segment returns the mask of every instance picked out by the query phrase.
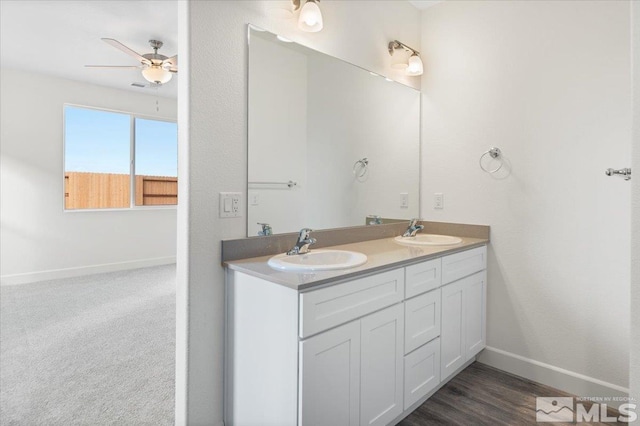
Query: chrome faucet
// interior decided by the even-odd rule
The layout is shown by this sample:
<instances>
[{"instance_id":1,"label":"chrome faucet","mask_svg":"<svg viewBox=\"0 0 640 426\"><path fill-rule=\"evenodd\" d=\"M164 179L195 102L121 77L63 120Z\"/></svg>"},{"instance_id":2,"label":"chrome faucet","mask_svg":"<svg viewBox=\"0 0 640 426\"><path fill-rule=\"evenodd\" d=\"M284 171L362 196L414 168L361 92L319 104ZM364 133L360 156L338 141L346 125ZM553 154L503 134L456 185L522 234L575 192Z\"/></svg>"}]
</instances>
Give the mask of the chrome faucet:
<instances>
[{"instance_id":1,"label":"chrome faucet","mask_svg":"<svg viewBox=\"0 0 640 426\"><path fill-rule=\"evenodd\" d=\"M262 229L262 230L258 232L258 236L268 236L272 235L272 227L267 223L258 223L256 224L261 225Z\"/></svg>"},{"instance_id":2,"label":"chrome faucet","mask_svg":"<svg viewBox=\"0 0 640 426\"><path fill-rule=\"evenodd\" d=\"M407 229L402 236L403 237L415 237L417 233L418 232L425 228L424 227L423 225L417 225L418 219L415 218L410 220L409 225Z\"/></svg>"},{"instance_id":3,"label":"chrome faucet","mask_svg":"<svg viewBox=\"0 0 640 426\"><path fill-rule=\"evenodd\" d=\"M298 241L294 247L285 254L290 255L296 255L305 254L309 252L309 246L316 243L316 239L310 237L310 233L314 230L308 228L304 228L299 232Z\"/></svg>"}]
</instances>

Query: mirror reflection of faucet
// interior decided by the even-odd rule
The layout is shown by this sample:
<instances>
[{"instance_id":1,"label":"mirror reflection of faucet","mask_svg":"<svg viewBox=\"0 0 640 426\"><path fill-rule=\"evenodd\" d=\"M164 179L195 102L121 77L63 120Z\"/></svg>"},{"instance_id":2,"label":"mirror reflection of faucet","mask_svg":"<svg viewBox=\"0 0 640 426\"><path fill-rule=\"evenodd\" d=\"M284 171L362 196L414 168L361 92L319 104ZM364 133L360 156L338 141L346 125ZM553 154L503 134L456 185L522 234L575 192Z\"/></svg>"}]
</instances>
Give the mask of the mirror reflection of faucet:
<instances>
[{"instance_id":1,"label":"mirror reflection of faucet","mask_svg":"<svg viewBox=\"0 0 640 426\"><path fill-rule=\"evenodd\" d=\"M295 246L286 253L288 255L296 255L305 254L309 252L309 246L316 243L316 239L310 237L310 234L313 230L309 228L304 228L299 232L298 241Z\"/></svg>"},{"instance_id":2,"label":"mirror reflection of faucet","mask_svg":"<svg viewBox=\"0 0 640 426\"><path fill-rule=\"evenodd\" d=\"M415 218L414 218L409 221L408 229L407 227L407 229L402 236L403 237L407 238L408 237L415 237L418 232L424 229L424 225L418 225L417 223L419 219Z\"/></svg>"},{"instance_id":3,"label":"mirror reflection of faucet","mask_svg":"<svg viewBox=\"0 0 640 426\"><path fill-rule=\"evenodd\" d=\"M267 223L258 223L256 224L261 225L262 229L262 230L258 232L258 236L269 236L273 234L272 227Z\"/></svg>"},{"instance_id":4,"label":"mirror reflection of faucet","mask_svg":"<svg viewBox=\"0 0 640 426\"><path fill-rule=\"evenodd\" d=\"M368 225L381 225L382 223L382 219L380 216L376 215L369 215L368 214L367 219L372 219L368 221Z\"/></svg>"}]
</instances>

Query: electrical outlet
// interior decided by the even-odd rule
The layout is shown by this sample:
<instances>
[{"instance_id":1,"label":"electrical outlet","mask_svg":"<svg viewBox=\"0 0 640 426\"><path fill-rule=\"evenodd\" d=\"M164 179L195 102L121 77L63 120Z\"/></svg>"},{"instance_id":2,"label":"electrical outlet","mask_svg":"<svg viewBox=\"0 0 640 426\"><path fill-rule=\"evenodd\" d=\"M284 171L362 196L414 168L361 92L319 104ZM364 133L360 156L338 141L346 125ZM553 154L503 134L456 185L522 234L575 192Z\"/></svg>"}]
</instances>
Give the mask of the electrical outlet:
<instances>
[{"instance_id":1,"label":"electrical outlet","mask_svg":"<svg viewBox=\"0 0 640 426\"><path fill-rule=\"evenodd\" d=\"M260 195L259 193L255 193L250 195L250 203L252 206L256 206L260 204Z\"/></svg>"},{"instance_id":2,"label":"electrical outlet","mask_svg":"<svg viewBox=\"0 0 640 426\"><path fill-rule=\"evenodd\" d=\"M400 193L400 207L403 208L408 208L409 206L409 194L407 193Z\"/></svg>"},{"instance_id":3,"label":"electrical outlet","mask_svg":"<svg viewBox=\"0 0 640 426\"><path fill-rule=\"evenodd\" d=\"M222 218L237 217L241 217L240 209L241 205L240 199L242 194L235 192L219 192L219 217Z\"/></svg>"},{"instance_id":4,"label":"electrical outlet","mask_svg":"<svg viewBox=\"0 0 640 426\"><path fill-rule=\"evenodd\" d=\"M434 209L444 209L444 194L442 193L435 193L434 196Z\"/></svg>"}]
</instances>

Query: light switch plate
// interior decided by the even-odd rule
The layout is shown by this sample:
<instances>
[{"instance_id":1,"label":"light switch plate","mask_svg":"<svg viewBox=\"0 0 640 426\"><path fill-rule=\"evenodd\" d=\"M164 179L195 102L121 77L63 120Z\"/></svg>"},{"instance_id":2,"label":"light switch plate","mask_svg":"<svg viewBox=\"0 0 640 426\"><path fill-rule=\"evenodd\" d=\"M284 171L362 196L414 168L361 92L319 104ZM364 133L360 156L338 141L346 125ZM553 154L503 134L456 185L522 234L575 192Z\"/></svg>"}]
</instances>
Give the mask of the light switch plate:
<instances>
[{"instance_id":1,"label":"light switch plate","mask_svg":"<svg viewBox=\"0 0 640 426\"><path fill-rule=\"evenodd\" d=\"M444 209L444 197L443 193L435 193L434 196L434 209Z\"/></svg>"},{"instance_id":2,"label":"light switch plate","mask_svg":"<svg viewBox=\"0 0 640 426\"><path fill-rule=\"evenodd\" d=\"M409 194L407 193L400 193L400 207L403 208L408 208L409 206Z\"/></svg>"},{"instance_id":3,"label":"light switch plate","mask_svg":"<svg viewBox=\"0 0 640 426\"><path fill-rule=\"evenodd\" d=\"M219 218L241 217L241 193L237 192L219 192Z\"/></svg>"}]
</instances>

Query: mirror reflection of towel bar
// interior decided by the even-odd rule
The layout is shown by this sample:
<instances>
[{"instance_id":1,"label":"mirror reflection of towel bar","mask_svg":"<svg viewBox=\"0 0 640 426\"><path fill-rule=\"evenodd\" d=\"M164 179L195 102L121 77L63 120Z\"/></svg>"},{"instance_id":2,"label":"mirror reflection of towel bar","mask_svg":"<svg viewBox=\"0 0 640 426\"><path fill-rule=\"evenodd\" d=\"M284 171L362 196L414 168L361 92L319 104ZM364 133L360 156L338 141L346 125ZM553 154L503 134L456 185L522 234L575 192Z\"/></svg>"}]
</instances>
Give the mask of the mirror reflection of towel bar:
<instances>
[{"instance_id":1,"label":"mirror reflection of towel bar","mask_svg":"<svg viewBox=\"0 0 640 426\"><path fill-rule=\"evenodd\" d=\"M289 187L290 188L297 186L297 182L295 182L291 180L287 181L289 182L248 182L249 185L285 185Z\"/></svg>"}]
</instances>

